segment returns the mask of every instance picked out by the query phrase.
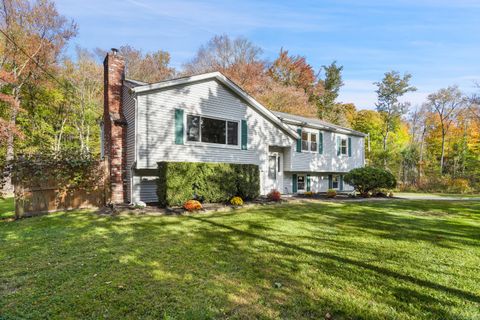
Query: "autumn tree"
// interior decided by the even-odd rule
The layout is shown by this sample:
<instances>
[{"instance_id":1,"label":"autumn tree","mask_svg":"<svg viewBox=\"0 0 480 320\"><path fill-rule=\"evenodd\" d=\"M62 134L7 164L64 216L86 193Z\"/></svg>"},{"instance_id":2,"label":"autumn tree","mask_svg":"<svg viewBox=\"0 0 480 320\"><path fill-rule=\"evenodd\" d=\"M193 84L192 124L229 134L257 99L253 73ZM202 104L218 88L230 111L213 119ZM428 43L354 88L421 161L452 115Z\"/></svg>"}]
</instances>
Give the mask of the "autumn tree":
<instances>
[{"instance_id":1,"label":"autumn tree","mask_svg":"<svg viewBox=\"0 0 480 320\"><path fill-rule=\"evenodd\" d=\"M6 148L6 160L9 161L13 159L15 151L14 146L15 133L19 132L17 126L17 117L22 105L22 90L25 85L45 78L45 73L55 67L58 58L68 40L75 36L77 29L76 24L58 13L54 3L48 0L29 1L25 0L3 0L0 4L0 27L2 31L1 44L2 56L0 60L1 79L0 100L9 107L6 122L7 132L5 132ZM6 189L12 190L11 178L7 177Z\"/></svg>"},{"instance_id":2,"label":"autumn tree","mask_svg":"<svg viewBox=\"0 0 480 320\"><path fill-rule=\"evenodd\" d=\"M200 47L192 60L184 65L183 75L191 75L209 72L218 71L227 76L244 89L251 94L255 94L261 91L261 85L265 80L265 62L261 59L262 49L243 37L238 37L233 39L226 35L216 35L204 45Z\"/></svg>"},{"instance_id":3,"label":"autumn tree","mask_svg":"<svg viewBox=\"0 0 480 320\"><path fill-rule=\"evenodd\" d=\"M399 99L408 92L416 91L416 88L409 84L412 76L407 73L402 76L396 71L392 71L385 73L384 77L381 82L375 82L374 84L378 87L376 91L378 97L377 99L376 108L383 120L383 128L382 132L383 140L383 151L386 153L388 149L387 144L390 132L394 130L402 115L406 113L409 103L405 102L400 102ZM384 162L384 167L388 166L386 156Z\"/></svg>"},{"instance_id":4,"label":"autumn tree","mask_svg":"<svg viewBox=\"0 0 480 320\"><path fill-rule=\"evenodd\" d=\"M170 66L170 62L171 58L169 53L167 51L159 50L152 52L144 52L141 50L134 48L129 45L123 45L118 48L120 55L124 57L125 61L125 73L126 77L135 80L137 80L149 83L153 83L172 78L176 75L176 70ZM106 56L107 51L97 47L95 50L96 55L102 60Z\"/></svg>"},{"instance_id":5,"label":"autumn tree","mask_svg":"<svg viewBox=\"0 0 480 320\"><path fill-rule=\"evenodd\" d=\"M445 145L445 139L450 129L451 124L455 119L457 113L462 107L466 101L461 92L457 86L449 86L451 87L444 88L428 96L426 104L430 109L433 112L437 114L441 132L441 151L439 169L441 175L445 174L444 173Z\"/></svg>"},{"instance_id":6,"label":"autumn tree","mask_svg":"<svg viewBox=\"0 0 480 320\"><path fill-rule=\"evenodd\" d=\"M268 70L268 75L275 81L285 86L291 86L303 89L306 94L310 97L315 94L319 94L319 90L323 91L319 85L313 67L309 64L307 62L305 57L296 55L289 55L288 50L280 49L279 55L272 63Z\"/></svg>"}]
</instances>

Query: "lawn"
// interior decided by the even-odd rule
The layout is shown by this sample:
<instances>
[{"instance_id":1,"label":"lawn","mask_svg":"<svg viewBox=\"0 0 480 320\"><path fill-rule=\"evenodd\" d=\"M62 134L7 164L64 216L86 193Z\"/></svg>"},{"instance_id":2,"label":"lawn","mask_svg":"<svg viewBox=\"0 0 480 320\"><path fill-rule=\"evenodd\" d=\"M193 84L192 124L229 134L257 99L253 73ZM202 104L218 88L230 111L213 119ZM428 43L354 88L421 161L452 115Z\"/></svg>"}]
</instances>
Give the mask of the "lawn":
<instances>
[{"instance_id":1,"label":"lawn","mask_svg":"<svg viewBox=\"0 0 480 320\"><path fill-rule=\"evenodd\" d=\"M102 216L92 213L62 213L16 221L0 221L0 318L9 319L17 318L148 319L266 319L275 318L298 319L323 319L327 313L334 319L480 319L480 203L472 201L393 201L300 203L244 209L226 213L199 214L183 216Z\"/></svg>"},{"instance_id":2,"label":"lawn","mask_svg":"<svg viewBox=\"0 0 480 320\"><path fill-rule=\"evenodd\" d=\"M13 196L9 198L0 199L0 219L13 218L15 213L14 200Z\"/></svg>"}]
</instances>

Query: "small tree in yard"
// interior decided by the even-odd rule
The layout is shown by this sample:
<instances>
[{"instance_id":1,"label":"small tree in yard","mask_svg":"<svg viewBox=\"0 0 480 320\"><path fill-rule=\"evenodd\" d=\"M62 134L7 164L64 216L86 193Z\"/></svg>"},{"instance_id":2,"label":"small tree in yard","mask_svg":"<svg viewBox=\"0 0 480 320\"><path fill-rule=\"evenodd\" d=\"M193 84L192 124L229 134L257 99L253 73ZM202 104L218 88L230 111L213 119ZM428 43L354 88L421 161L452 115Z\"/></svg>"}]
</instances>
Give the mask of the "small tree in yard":
<instances>
[{"instance_id":1,"label":"small tree in yard","mask_svg":"<svg viewBox=\"0 0 480 320\"><path fill-rule=\"evenodd\" d=\"M396 180L394 176L389 172L385 170L379 168L371 167L363 167L354 169L344 176L344 181L349 184L353 186L365 197L369 192L383 188L390 189L396 187Z\"/></svg>"}]
</instances>

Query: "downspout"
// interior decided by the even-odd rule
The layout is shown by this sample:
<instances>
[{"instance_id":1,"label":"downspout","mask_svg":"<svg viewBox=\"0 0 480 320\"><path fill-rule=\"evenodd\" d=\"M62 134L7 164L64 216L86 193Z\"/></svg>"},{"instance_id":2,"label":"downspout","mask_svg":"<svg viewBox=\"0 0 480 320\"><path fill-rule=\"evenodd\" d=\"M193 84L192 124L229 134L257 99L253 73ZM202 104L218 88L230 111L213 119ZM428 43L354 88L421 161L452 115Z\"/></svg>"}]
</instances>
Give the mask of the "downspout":
<instances>
[{"instance_id":1,"label":"downspout","mask_svg":"<svg viewBox=\"0 0 480 320\"><path fill-rule=\"evenodd\" d=\"M133 98L135 103L134 106L134 117L135 121L134 136L134 160L130 168L131 173L130 186L130 197L131 201L129 201L133 204L134 203L133 194L133 189L134 183L133 185L134 175L134 167L136 166L137 160L137 139L138 129L137 131L138 125L138 101L137 97L135 93L132 94L134 94Z\"/></svg>"}]
</instances>

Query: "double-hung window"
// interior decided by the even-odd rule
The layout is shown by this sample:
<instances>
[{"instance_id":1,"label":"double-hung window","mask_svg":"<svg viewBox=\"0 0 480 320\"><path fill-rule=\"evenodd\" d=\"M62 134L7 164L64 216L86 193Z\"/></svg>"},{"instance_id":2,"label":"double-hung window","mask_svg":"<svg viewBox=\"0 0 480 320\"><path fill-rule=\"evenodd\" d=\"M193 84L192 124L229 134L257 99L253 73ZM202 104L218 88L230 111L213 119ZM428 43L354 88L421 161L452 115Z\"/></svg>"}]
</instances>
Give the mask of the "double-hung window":
<instances>
[{"instance_id":1,"label":"double-hung window","mask_svg":"<svg viewBox=\"0 0 480 320\"><path fill-rule=\"evenodd\" d=\"M339 187L339 179L338 175L333 175L332 178L332 188L334 189L338 189Z\"/></svg>"},{"instance_id":2,"label":"double-hung window","mask_svg":"<svg viewBox=\"0 0 480 320\"><path fill-rule=\"evenodd\" d=\"M348 147L347 140L346 138L342 138L341 141L340 147L340 151L341 155L347 155L347 151Z\"/></svg>"},{"instance_id":3,"label":"double-hung window","mask_svg":"<svg viewBox=\"0 0 480 320\"><path fill-rule=\"evenodd\" d=\"M306 151L317 152L318 150L317 134L305 131L302 131L302 151Z\"/></svg>"},{"instance_id":4,"label":"double-hung window","mask_svg":"<svg viewBox=\"0 0 480 320\"><path fill-rule=\"evenodd\" d=\"M187 115L187 124L186 133L187 141L196 142L201 142L217 144L225 144L234 146L238 146L238 122L234 121L223 120L193 115Z\"/></svg>"}]
</instances>

